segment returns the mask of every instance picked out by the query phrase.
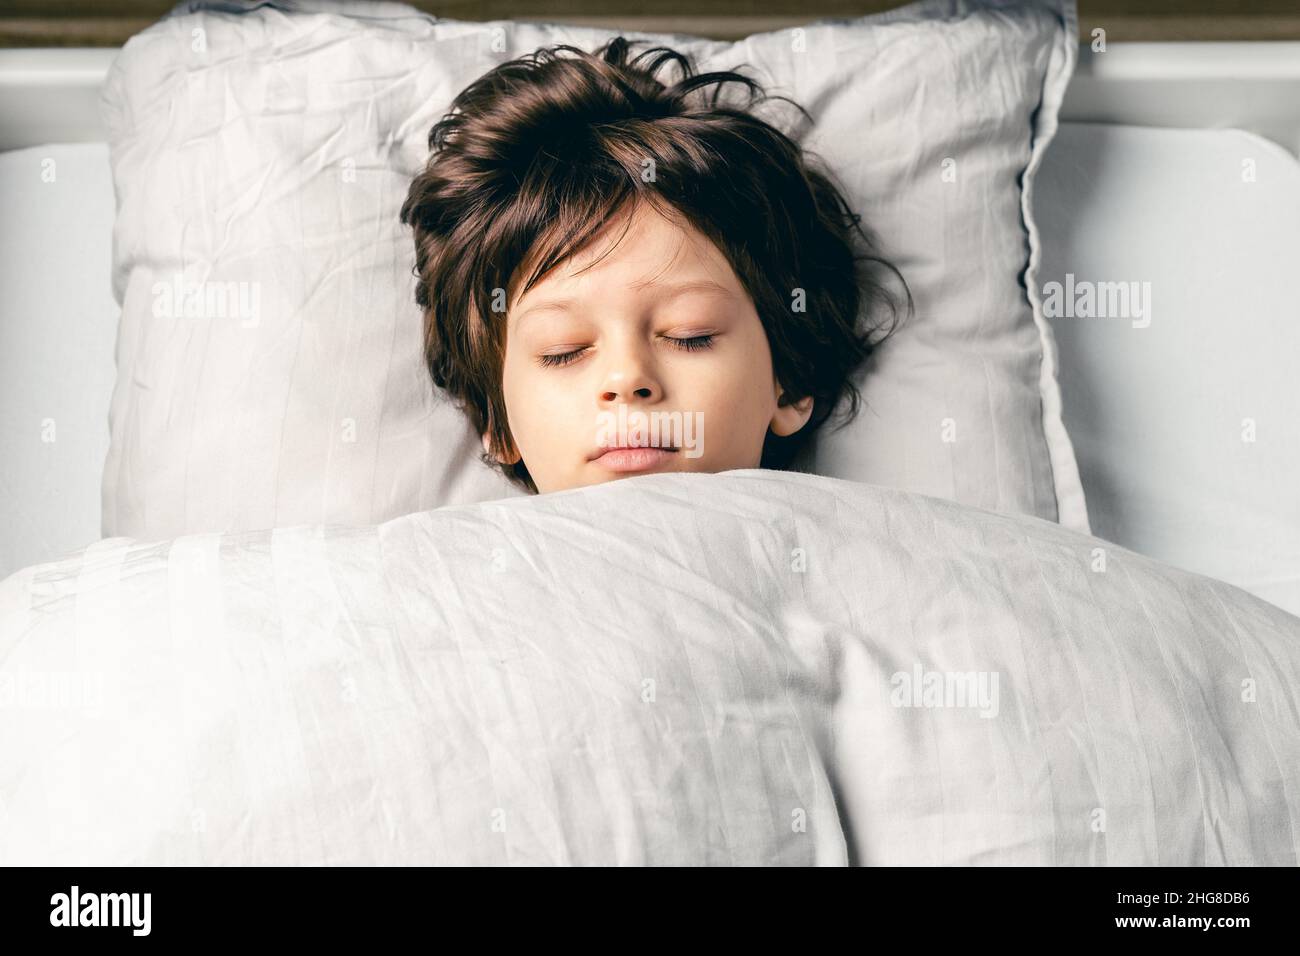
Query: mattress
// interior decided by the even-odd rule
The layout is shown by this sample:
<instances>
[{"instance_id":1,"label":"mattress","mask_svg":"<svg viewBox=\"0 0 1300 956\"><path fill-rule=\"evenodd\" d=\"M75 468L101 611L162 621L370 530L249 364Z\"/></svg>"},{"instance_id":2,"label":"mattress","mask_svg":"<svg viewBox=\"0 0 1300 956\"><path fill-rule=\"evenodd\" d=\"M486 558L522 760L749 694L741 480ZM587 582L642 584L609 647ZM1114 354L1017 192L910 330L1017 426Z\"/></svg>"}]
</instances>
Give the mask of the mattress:
<instances>
[{"instance_id":1,"label":"mattress","mask_svg":"<svg viewBox=\"0 0 1300 956\"><path fill-rule=\"evenodd\" d=\"M1057 282L1064 307L1051 320L1059 347L1063 417L1074 444L1094 534L1147 555L1236 585L1300 615L1300 391L1295 388L1295 359L1300 356L1300 302L1292 279L1300 253L1300 162L1273 141L1237 129L1160 129L1094 124L1065 124L1046 156L1035 186L1036 213L1045 237L1039 280L1045 293ZM1101 283L1127 283L1132 297L1128 313L1101 307Z\"/></svg>"},{"instance_id":2,"label":"mattress","mask_svg":"<svg viewBox=\"0 0 1300 956\"><path fill-rule=\"evenodd\" d=\"M109 440L108 409L115 373L113 353L119 311L109 286L114 197L105 143L38 146L0 153L0 327L0 576L80 547L100 537L100 483Z\"/></svg>"}]
</instances>

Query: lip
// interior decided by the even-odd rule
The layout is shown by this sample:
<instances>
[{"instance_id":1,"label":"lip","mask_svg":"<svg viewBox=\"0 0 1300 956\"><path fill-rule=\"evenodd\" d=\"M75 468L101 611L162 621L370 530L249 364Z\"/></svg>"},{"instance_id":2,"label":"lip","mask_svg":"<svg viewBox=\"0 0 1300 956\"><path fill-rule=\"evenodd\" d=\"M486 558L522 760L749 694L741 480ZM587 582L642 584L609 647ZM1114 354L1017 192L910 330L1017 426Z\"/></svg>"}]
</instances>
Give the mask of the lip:
<instances>
[{"instance_id":1,"label":"lip","mask_svg":"<svg viewBox=\"0 0 1300 956\"><path fill-rule=\"evenodd\" d=\"M613 447L606 449L595 458L594 462L611 471L618 472L634 472L648 470L667 461L678 451L674 448L643 446L639 447Z\"/></svg>"}]
</instances>

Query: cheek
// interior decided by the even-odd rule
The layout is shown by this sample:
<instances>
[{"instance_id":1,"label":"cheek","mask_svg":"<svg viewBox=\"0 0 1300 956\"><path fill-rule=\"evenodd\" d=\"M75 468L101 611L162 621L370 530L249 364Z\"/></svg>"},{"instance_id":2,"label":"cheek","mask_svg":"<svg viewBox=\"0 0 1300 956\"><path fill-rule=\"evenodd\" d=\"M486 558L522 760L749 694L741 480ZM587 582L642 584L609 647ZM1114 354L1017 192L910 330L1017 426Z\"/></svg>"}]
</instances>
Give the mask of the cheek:
<instances>
[{"instance_id":1,"label":"cheek","mask_svg":"<svg viewBox=\"0 0 1300 956\"><path fill-rule=\"evenodd\" d=\"M579 393L575 378L536 366L529 354L512 355L508 353L503 364L502 392L506 406L508 425L516 447L524 457L544 458L557 441L558 435L575 434L582 419L574 405Z\"/></svg>"},{"instance_id":2,"label":"cheek","mask_svg":"<svg viewBox=\"0 0 1300 956\"><path fill-rule=\"evenodd\" d=\"M727 448L750 448L756 435L761 443L776 408L770 357L764 336L758 338L748 336L742 347L733 350L725 358L721 357L700 384L696 397L700 409L705 412L706 429L716 420L718 429L714 433L718 441Z\"/></svg>"},{"instance_id":3,"label":"cheek","mask_svg":"<svg viewBox=\"0 0 1300 956\"><path fill-rule=\"evenodd\" d=\"M512 410L519 405L518 398L525 389L526 370L521 369L517 359L507 352L502 369L502 393L507 404Z\"/></svg>"},{"instance_id":4,"label":"cheek","mask_svg":"<svg viewBox=\"0 0 1300 956\"><path fill-rule=\"evenodd\" d=\"M725 367L716 369L702 385L705 400L720 412L727 412L733 415L742 415L752 412L766 394L761 367L757 367L752 363L730 363Z\"/></svg>"},{"instance_id":5,"label":"cheek","mask_svg":"<svg viewBox=\"0 0 1300 956\"><path fill-rule=\"evenodd\" d=\"M749 404L763 406L774 401L771 354L765 334L755 317L753 326L741 348L737 350L735 375L739 378L739 389Z\"/></svg>"},{"instance_id":6,"label":"cheek","mask_svg":"<svg viewBox=\"0 0 1300 956\"><path fill-rule=\"evenodd\" d=\"M535 395L538 384L533 380L529 369L522 366L518 357L507 354L503 364L502 379L502 392L506 407L509 428L517 444L526 443L533 426L532 415L537 406L537 402L526 400L526 396Z\"/></svg>"}]
</instances>

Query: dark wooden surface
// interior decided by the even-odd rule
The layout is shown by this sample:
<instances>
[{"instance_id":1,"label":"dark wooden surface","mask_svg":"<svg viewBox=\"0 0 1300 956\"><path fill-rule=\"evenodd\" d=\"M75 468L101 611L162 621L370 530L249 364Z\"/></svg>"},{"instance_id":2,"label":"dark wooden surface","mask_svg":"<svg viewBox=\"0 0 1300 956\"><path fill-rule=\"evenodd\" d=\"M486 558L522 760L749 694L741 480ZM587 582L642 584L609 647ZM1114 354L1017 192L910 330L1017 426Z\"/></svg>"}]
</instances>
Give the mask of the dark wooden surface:
<instances>
[{"instance_id":1,"label":"dark wooden surface","mask_svg":"<svg viewBox=\"0 0 1300 956\"><path fill-rule=\"evenodd\" d=\"M527 19L604 25L631 30L670 31L731 39L762 31L783 28L827 17L853 17L903 5L903 0L441 0L410 0L411 5L439 16L465 20ZM1192 40L1300 40L1300 0L1079 0L1080 36L1087 39L1098 26L1105 29L1109 41ZM0 0L0 46L118 46L174 7L172 0Z\"/></svg>"}]
</instances>

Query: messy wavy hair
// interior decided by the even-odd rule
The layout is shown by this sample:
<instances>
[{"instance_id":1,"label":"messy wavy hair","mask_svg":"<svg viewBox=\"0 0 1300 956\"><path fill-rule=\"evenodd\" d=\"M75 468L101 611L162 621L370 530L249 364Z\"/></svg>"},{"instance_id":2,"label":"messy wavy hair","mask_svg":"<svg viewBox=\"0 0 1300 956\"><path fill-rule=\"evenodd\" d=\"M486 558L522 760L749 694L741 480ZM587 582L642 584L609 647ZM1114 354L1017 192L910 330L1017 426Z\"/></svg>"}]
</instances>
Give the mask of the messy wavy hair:
<instances>
[{"instance_id":1,"label":"messy wavy hair","mask_svg":"<svg viewBox=\"0 0 1300 956\"><path fill-rule=\"evenodd\" d=\"M400 221L414 228L416 300L424 313L424 355L434 383L449 393L492 447L482 458L531 493L537 490L523 461L501 464L512 448L501 383L506 340L505 313L491 308L495 290L525 292L585 245L630 202L647 201L666 219L684 218L719 248L752 299L768 339L784 405L813 396L812 418L799 432L783 437L768 431L760 466L784 469L839 406L848 405L841 427L857 414L860 398L851 376L895 329L870 323L882 304L897 318L898 301L876 274L881 266L902 281L911 315L913 298L897 269L873 253L873 242L829 175L814 167L811 153L750 111L767 100L786 100L811 122L809 114L786 97L766 95L758 83L736 71L697 73L689 57L665 47L653 47L630 59L632 42L617 36L593 54L562 43L498 65L462 90L429 135L430 158L411 184ZM742 105L719 104L719 92L732 83L749 93ZM681 78L667 83L656 76L666 63L677 64Z\"/></svg>"}]
</instances>

